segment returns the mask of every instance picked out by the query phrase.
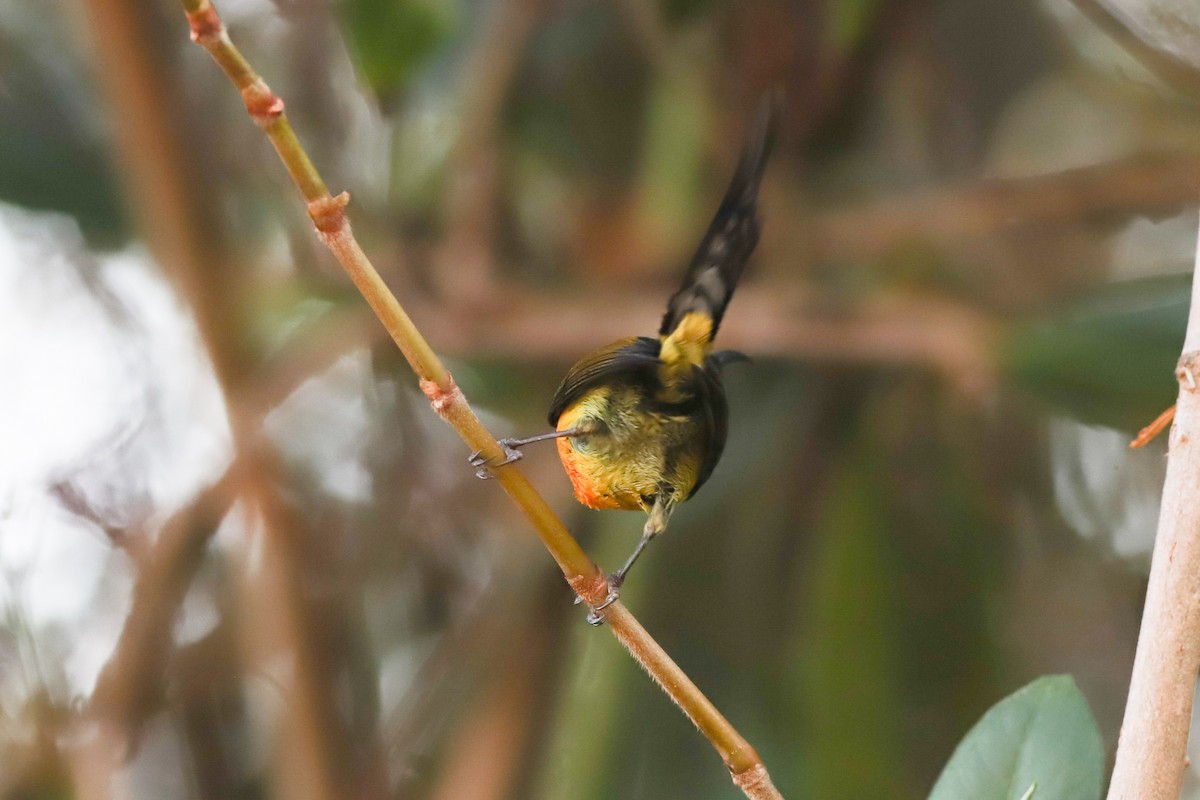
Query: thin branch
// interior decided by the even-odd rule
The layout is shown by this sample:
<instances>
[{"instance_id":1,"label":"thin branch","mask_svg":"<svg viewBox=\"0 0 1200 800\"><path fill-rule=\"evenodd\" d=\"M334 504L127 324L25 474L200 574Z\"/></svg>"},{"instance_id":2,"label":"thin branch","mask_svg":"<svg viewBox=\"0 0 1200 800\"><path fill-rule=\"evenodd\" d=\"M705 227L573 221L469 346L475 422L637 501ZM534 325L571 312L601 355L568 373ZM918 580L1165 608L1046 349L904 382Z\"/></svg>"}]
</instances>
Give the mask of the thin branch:
<instances>
[{"instance_id":1,"label":"thin branch","mask_svg":"<svg viewBox=\"0 0 1200 800\"><path fill-rule=\"evenodd\" d=\"M1186 751L1200 661L1200 492L1196 492L1200 482L1200 249L1198 245L1190 312L1183 351L1176 370L1179 387L1174 424L1169 435L1169 459L1144 611L1121 734L1108 800L1178 800L1187 763Z\"/></svg>"},{"instance_id":2,"label":"thin branch","mask_svg":"<svg viewBox=\"0 0 1200 800\"><path fill-rule=\"evenodd\" d=\"M918 294L877 292L847 308L836 308L825 295L806 286L774 283L741 286L735 301L738 313L722 322L722 342L729 347L755 356L848 365L904 365L936 372L958 387L976 393L992 386L998 322L964 302ZM499 281L481 302L465 302L453 297L441 299L414 288L412 295L414 322L450 356L490 356L517 361L568 361L582 352L651 324L661 313L661 303L652 292L596 290L581 297L579 292L547 292ZM337 312L337 317L318 323L265 369L265 375L238 398L236 405L246 413L264 415L300 384L354 350L379 342L387 334L367 310ZM609 311L585 327L572 323L598 307Z\"/></svg>"},{"instance_id":3,"label":"thin branch","mask_svg":"<svg viewBox=\"0 0 1200 800\"><path fill-rule=\"evenodd\" d=\"M1200 183L1200 158L1187 151L1141 155L1078 169L1024 178L990 180L967 185L932 188L916 194L864 202L814 215L804 241L788 252L809 250L824 260L836 261L878 257L910 241L929 239L974 239L1025 226L1044 226L1142 213L1165 213L1195 202L1195 186ZM760 355L850 364L904 363L933 368L963 386L985 383L995 324L968 305L932 297L875 295L846 309L833 309L817 290L801 285L765 285L751 281L734 300L740 312L724 321L721 336L729 347ZM440 298L414 287L412 304L415 321L448 354L480 353L528 359L568 359L601 342L613 340L658 318L661 310L652 293L599 290L600 294L551 293L493 281L486 295L467 300L453 294ZM345 331L327 353L332 358L353 345L351 327L361 324L347 313ZM567 323L596 306L610 310L585 327ZM761 273L783 274L766 262ZM373 327L362 343L374 341Z\"/></svg>"},{"instance_id":4,"label":"thin branch","mask_svg":"<svg viewBox=\"0 0 1200 800\"><path fill-rule=\"evenodd\" d=\"M389 290L353 236L344 209L350 198L345 193L332 198L301 147L285 115L282 100L275 96L234 47L214 7L206 0L182 0L195 41L207 50L241 92L248 111L270 139L305 200L320 237L337 258L411 364L435 410L455 429L470 448L482 451L484 456L500 457L501 449L493 436L481 424L450 375ZM751 798L779 798L757 753L686 676L618 600L603 612L611 630L713 744L731 772L735 783ZM519 468L500 469L496 480L527 516L576 593L591 606L601 605L608 595L608 583L602 571L590 560Z\"/></svg>"},{"instance_id":5,"label":"thin branch","mask_svg":"<svg viewBox=\"0 0 1200 800\"><path fill-rule=\"evenodd\" d=\"M1140 449L1151 441L1174 420L1176 408L1173 404L1148 425L1142 428L1129 445L1131 449Z\"/></svg>"},{"instance_id":6,"label":"thin branch","mask_svg":"<svg viewBox=\"0 0 1200 800\"><path fill-rule=\"evenodd\" d=\"M1200 176L1200 158L1195 152L1178 151L1141 154L1111 162L1030 177L980 180L965 186L939 187L821 213L814 217L809 232L813 257L843 260L876 258L913 239L964 239L1017 229L1024 225L1076 223L1083 218L1111 219L1113 215L1173 211L1194 203Z\"/></svg>"},{"instance_id":7,"label":"thin branch","mask_svg":"<svg viewBox=\"0 0 1200 800\"><path fill-rule=\"evenodd\" d=\"M726 346L758 356L794 358L823 363L878 364L909 364L937 371L958 386L974 392L988 387L993 380L989 366L995 359L996 321L962 303L935 297L879 292L847 309L830 309L830 302L819 293L801 286L751 284L740 288L735 303L739 312L722 321L722 341ZM661 305L651 292L628 293L602 290L586 293L550 293L497 284L485 303L465 309L459 304L431 300L413 308L419 325L439 341L445 352L499 355L527 359L565 359L644 327L661 313ZM570 322L588 316L597 307L608 310L583 327Z\"/></svg>"},{"instance_id":8,"label":"thin branch","mask_svg":"<svg viewBox=\"0 0 1200 800\"><path fill-rule=\"evenodd\" d=\"M187 507L170 518L141 558L129 612L115 650L100 673L88 707L90 716L112 722L126 739L121 748L128 751L139 737L145 723L160 706L165 686L166 664L173 645L171 633L176 614L191 582L203 560L204 550L229 506L233 495L233 470L217 483L205 490Z\"/></svg>"}]
</instances>

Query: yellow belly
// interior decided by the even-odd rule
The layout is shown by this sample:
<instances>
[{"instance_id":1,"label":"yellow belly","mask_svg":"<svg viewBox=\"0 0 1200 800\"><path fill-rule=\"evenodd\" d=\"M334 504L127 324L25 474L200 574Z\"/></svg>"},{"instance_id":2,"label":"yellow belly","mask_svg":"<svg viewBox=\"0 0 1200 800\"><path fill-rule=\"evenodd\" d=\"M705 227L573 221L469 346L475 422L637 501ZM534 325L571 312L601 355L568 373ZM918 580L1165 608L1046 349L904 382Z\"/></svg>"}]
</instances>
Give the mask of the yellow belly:
<instances>
[{"instance_id":1,"label":"yellow belly","mask_svg":"<svg viewBox=\"0 0 1200 800\"><path fill-rule=\"evenodd\" d=\"M561 414L556 427L560 431L587 424L589 419L602 418L610 428L604 433L586 437L564 437L557 440L559 455L579 501L588 507L602 509L649 510L652 499L666 483L670 484L678 500L686 499L694 484L699 462L699 450L675 457L671 475L664 474L666 445L684 434L687 423L646 413L633 413L637 401L626 402L609 387L600 387L585 395Z\"/></svg>"},{"instance_id":2,"label":"yellow belly","mask_svg":"<svg viewBox=\"0 0 1200 800\"><path fill-rule=\"evenodd\" d=\"M560 458L571 481L576 498L584 505L597 509L648 510L641 494L625 484L620 473L598 459L585 457L573 448L569 440L564 438L557 441Z\"/></svg>"},{"instance_id":3,"label":"yellow belly","mask_svg":"<svg viewBox=\"0 0 1200 800\"><path fill-rule=\"evenodd\" d=\"M587 452L572 441L571 436L557 439L558 452L578 500L588 507L599 509L617 509L634 510L647 508L642 499L643 492L639 492L621 464L615 462L607 451ZM590 413L598 411L608 393L608 388L601 388L587 394L563 412L558 421L557 430L561 431L572 428ZM653 488L644 494L653 494Z\"/></svg>"}]
</instances>

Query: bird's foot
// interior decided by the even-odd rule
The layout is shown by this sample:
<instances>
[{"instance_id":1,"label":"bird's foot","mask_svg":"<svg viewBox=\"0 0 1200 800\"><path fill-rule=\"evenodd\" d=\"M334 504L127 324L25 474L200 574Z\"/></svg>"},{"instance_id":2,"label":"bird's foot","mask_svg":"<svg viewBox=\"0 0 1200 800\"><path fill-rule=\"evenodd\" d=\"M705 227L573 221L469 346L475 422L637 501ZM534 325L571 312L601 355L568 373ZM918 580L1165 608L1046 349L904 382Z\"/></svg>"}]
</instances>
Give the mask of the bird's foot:
<instances>
[{"instance_id":1,"label":"bird's foot","mask_svg":"<svg viewBox=\"0 0 1200 800\"><path fill-rule=\"evenodd\" d=\"M512 463L523 458L523 453L514 445L518 440L506 438L498 440L504 457L503 460L494 461L494 457L483 457L480 450L474 451L469 457L469 463L476 468L476 477L482 480L486 480L496 477L491 469Z\"/></svg>"},{"instance_id":2,"label":"bird's foot","mask_svg":"<svg viewBox=\"0 0 1200 800\"><path fill-rule=\"evenodd\" d=\"M621 586L624 581L624 576L615 573L607 577L608 593L604 601L597 606L589 607L589 612L586 618L587 623L595 628L604 624L604 618L601 612L618 600ZM582 598L577 596L574 602L577 606L584 602Z\"/></svg>"}]
</instances>

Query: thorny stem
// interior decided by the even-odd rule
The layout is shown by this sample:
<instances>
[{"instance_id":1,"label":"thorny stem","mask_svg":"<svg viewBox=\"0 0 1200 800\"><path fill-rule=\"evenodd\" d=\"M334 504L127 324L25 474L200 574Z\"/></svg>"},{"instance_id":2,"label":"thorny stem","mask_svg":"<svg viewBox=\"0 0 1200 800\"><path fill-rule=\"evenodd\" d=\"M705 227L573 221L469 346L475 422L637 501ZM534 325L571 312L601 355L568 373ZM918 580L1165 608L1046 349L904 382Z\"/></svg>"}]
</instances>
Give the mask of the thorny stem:
<instances>
[{"instance_id":1,"label":"thorny stem","mask_svg":"<svg viewBox=\"0 0 1200 800\"><path fill-rule=\"evenodd\" d=\"M206 49L240 91L249 113L267 135L303 196L320 237L337 258L410 363L433 406L469 446L487 457L502 457L501 448L475 415L451 376L372 265L354 237L344 211L349 195L331 196L287 120L282 99L275 96L231 42L222 21L209 0L182 0L194 40ZM714 746L730 770L735 784L752 800L783 800L754 749L732 726L618 600L602 612L613 633ZM512 465L497 472L498 483L523 511L562 570L572 589L589 605L597 606L605 601L609 587L602 571L585 553L521 471Z\"/></svg>"}]
</instances>

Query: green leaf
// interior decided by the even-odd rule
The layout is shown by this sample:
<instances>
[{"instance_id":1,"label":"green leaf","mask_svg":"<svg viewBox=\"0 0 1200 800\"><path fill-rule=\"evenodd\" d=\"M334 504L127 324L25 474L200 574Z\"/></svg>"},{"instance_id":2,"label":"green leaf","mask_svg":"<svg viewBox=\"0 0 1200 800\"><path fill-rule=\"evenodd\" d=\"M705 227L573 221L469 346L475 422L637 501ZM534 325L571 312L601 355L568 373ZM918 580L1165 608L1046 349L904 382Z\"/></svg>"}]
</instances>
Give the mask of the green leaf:
<instances>
[{"instance_id":1,"label":"green leaf","mask_svg":"<svg viewBox=\"0 0 1200 800\"><path fill-rule=\"evenodd\" d=\"M99 111L90 100L95 93L78 81L81 68L53 46L54 40L47 36L32 43L16 40L0 29L0 72L3 76L0 87L0 200L33 209L65 212L75 218L91 243L113 247L125 241L128 230L115 178L98 121Z\"/></svg>"},{"instance_id":2,"label":"green leaf","mask_svg":"<svg viewBox=\"0 0 1200 800\"><path fill-rule=\"evenodd\" d=\"M1010 376L1020 385L1082 421L1135 430L1148 423L1175 400L1174 368L1181 350L1190 298L1190 276L1181 275L1117 283L1039 322L1019 328L1008 342L1001 361Z\"/></svg>"},{"instance_id":3,"label":"green leaf","mask_svg":"<svg viewBox=\"0 0 1200 800\"><path fill-rule=\"evenodd\" d=\"M1089 707L1069 675L1041 677L991 708L961 742L934 787L929 800L1016 800L1031 796L1039 800L1091 800L1100 798L1104 765L1103 745Z\"/></svg>"},{"instance_id":4,"label":"green leaf","mask_svg":"<svg viewBox=\"0 0 1200 800\"><path fill-rule=\"evenodd\" d=\"M340 5L345 36L359 73L378 97L386 98L402 88L447 39L454 29L455 20L451 4L437 0L348 0Z\"/></svg>"}]
</instances>

